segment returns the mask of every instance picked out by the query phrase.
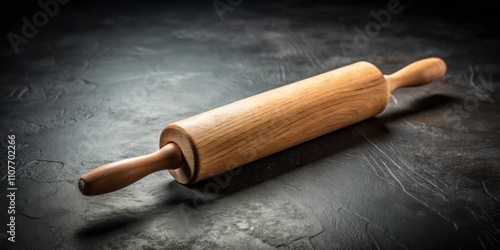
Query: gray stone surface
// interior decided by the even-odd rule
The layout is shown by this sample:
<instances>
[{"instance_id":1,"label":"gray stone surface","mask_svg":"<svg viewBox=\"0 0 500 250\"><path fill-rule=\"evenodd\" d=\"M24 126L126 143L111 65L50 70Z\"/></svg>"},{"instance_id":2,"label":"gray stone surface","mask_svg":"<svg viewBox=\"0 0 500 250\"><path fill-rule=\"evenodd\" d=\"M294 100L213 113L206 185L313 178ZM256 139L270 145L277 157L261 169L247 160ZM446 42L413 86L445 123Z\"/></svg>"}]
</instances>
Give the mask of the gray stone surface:
<instances>
[{"instance_id":1,"label":"gray stone surface","mask_svg":"<svg viewBox=\"0 0 500 250\"><path fill-rule=\"evenodd\" d=\"M369 12L387 9L386 5L370 5L360 2L331 5L304 2L252 3L245 1L224 14L224 21L220 20L210 0L196 4L166 3L114 4L72 2L66 5L16 54L6 39L2 40L0 82L1 122L0 243L3 249L204 249L211 248L238 249L435 248L500 248L500 164L499 31L467 4L455 5L458 9L401 1L403 12L391 16L391 21L357 50L342 51L340 44L354 44L357 28L363 29L374 19ZM108 162L149 153L157 149L159 132L168 123L301 79L360 60L371 61L387 74L415 60L430 56L441 56L448 64L448 74L437 82L420 88L399 90L392 95L388 109L378 116L244 166L228 180L225 175L190 186L179 185L165 172L158 172L123 190L98 197L82 197L76 186L78 177L93 168ZM17 165L16 243L7 242L7 166L7 134L16 135ZM21 32L21 18L16 16L9 20L16 24L2 34ZM20 15L29 17L41 8L36 6Z\"/></svg>"}]
</instances>

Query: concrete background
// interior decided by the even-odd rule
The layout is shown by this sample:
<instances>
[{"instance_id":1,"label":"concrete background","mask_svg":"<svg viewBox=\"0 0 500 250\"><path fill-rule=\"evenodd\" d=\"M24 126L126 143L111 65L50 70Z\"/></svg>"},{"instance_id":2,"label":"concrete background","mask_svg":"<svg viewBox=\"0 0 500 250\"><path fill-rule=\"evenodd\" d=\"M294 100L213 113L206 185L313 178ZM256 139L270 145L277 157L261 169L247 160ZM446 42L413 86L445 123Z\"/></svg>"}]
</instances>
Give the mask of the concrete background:
<instances>
[{"instance_id":1,"label":"concrete background","mask_svg":"<svg viewBox=\"0 0 500 250\"><path fill-rule=\"evenodd\" d=\"M0 187L0 243L3 249L276 249L349 249L500 248L500 162L499 31L492 19L495 5L485 2L442 2L438 4L421 4L410 1L400 1L401 11L363 40L358 32L378 21L369 13L388 10L387 3L373 4L364 1L342 2L334 5L319 2L281 1L272 3L243 1L235 7L224 1L228 10L219 16L211 0L194 3L142 1L138 3L115 1L105 3L73 1L60 7L25 45L20 43L17 54L7 38L10 32L22 36L23 15L30 20L42 8L34 2L4 3L0 77L1 178ZM390 73L416 60L437 55L447 62L448 72L442 79L424 87L399 90L392 95L388 109L378 116L246 165L228 180L221 176L188 187L176 183L166 171L153 174L121 191L97 197L86 197L80 194L76 185L79 176L100 165L124 158L147 154L157 149L159 133L166 124L267 90L361 60L371 61L385 73ZM7 242L7 137L10 133L16 135L16 243Z\"/></svg>"}]
</instances>

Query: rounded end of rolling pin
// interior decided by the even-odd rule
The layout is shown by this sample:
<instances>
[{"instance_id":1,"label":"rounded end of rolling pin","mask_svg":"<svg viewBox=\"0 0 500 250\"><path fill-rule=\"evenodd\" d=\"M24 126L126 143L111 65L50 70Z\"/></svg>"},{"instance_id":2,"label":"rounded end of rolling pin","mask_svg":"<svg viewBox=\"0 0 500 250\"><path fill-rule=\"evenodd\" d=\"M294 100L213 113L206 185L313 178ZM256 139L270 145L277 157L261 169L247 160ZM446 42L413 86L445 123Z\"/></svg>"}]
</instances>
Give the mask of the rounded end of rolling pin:
<instances>
[{"instance_id":1,"label":"rounded end of rolling pin","mask_svg":"<svg viewBox=\"0 0 500 250\"><path fill-rule=\"evenodd\" d=\"M88 196L88 195L85 189L85 182L84 180L80 178L78 182L78 187L79 189L82 194Z\"/></svg>"},{"instance_id":2,"label":"rounded end of rolling pin","mask_svg":"<svg viewBox=\"0 0 500 250\"><path fill-rule=\"evenodd\" d=\"M385 77L388 82L390 92L391 92L399 88L408 87L415 87L427 84L440 78L446 74L447 68L446 63L442 59L435 57L431 57L414 62L398 71L390 75L386 75Z\"/></svg>"},{"instance_id":3,"label":"rounded end of rolling pin","mask_svg":"<svg viewBox=\"0 0 500 250\"><path fill-rule=\"evenodd\" d=\"M78 188L83 195L90 196L103 194L115 191L125 187L150 174L159 170L174 169L178 168L182 165L183 157L181 150L175 143L169 143L156 152L151 154L132 158L110 163L97 168L82 176L78 182Z\"/></svg>"},{"instance_id":4,"label":"rounded end of rolling pin","mask_svg":"<svg viewBox=\"0 0 500 250\"><path fill-rule=\"evenodd\" d=\"M183 127L178 125L179 122L167 125L162 131L160 136L159 147L162 148L170 143L175 143L179 147L182 154L184 158L184 160L180 167L175 169L169 169L169 172L174 179L178 182L185 185L193 183L196 177L199 167L199 162L197 148L195 143L191 136Z\"/></svg>"}]
</instances>

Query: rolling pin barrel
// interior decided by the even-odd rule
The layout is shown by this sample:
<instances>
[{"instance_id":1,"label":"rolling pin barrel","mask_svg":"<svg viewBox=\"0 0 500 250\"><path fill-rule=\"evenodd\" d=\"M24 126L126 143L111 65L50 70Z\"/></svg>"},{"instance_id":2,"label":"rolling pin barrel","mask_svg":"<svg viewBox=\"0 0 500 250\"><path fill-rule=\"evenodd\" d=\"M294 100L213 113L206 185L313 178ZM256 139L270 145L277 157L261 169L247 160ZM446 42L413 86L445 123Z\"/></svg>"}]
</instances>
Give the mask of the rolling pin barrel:
<instances>
[{"instance_id":1,"label":"rolling pin barrel","mask_svg":"<svg viewBox=\"0 0 500 250\"><path fill-rule=\"evenodd\" d=\"M194 183L317 137L376 115L384 110L388 103L390 92L400 87L417 86L428 83L443 76L447 67L440 58L431 58L418 61L389 76L384 76L376 66L366 62L359 62L253 96L168 125L163 130L160 137L160 152L166 147L171 149L168 154L171 164L160 161L148 164L144 171L132 170L141 167L137 162L131 167L129 161L117 166L128 165L121 168L111 164L115 171L110 173L106 165L82 176L80 190L86 195L93 195L113 191L129 184L147 173L166 168L176 180L183 184ZM94 187L90 192L88 188L97 180L91 176L95 171L99 172L101 183L108 181L113 182L113 175L119 176L123 180L120 185L115 183L113 187ZM154 167L156 163L164 166ZM178 155L184 156L179 161ZM129 175L136 176L130 179Z\"/></svg>"},{"instance_id":2,"label":"rolling pin barrel","mask_svg":"<svg viewBox=\"0 0 500 250\"><path fill-rule=\"evenodd\" d=\"M389 97L388 87L385 83L382 73L373 65L365 62L360 62L334 70L244 99L171 124L165 127L160 136L160 148L170 142L176 143L181 149L186 160L184 167L169 171L179 183L187 184L199 181L274 153L378 114L386 107Z\"/></svg>"}]
</instances>

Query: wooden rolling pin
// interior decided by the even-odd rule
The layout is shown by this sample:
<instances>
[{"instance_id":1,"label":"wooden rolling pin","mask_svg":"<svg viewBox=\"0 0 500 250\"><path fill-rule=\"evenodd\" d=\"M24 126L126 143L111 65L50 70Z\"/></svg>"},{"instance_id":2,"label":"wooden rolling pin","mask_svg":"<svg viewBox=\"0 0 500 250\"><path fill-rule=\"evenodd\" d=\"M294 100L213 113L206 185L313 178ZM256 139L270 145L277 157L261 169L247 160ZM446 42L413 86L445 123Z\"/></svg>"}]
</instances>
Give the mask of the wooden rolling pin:
<instances>
[{"instance_id":1,"label":"wooden rolling pin","mask_svg":"<svg viewBox=\"0 0 500 250\"><path fill-rule=\"evenodd\" d=\"M182 184L194 183L328 133L371 117L383 111L388 103L390 92L402 87L421 86L439 78L446 73L446 64L440 58L427 58L413 63L391 75L383 75L377 67L367 62L359 62L256 95L168 125L162 130L160 138L160 150L148 155L114 162L95 169L81 177L78 183L80 191L85 195L98 195L114 191L127 186L149 174L159 170L168 169L171 175Z\"/></svg>"}]
</instances>

